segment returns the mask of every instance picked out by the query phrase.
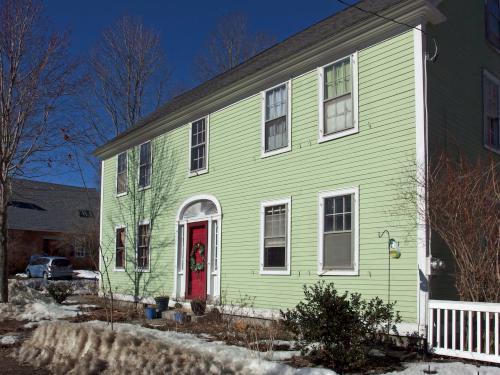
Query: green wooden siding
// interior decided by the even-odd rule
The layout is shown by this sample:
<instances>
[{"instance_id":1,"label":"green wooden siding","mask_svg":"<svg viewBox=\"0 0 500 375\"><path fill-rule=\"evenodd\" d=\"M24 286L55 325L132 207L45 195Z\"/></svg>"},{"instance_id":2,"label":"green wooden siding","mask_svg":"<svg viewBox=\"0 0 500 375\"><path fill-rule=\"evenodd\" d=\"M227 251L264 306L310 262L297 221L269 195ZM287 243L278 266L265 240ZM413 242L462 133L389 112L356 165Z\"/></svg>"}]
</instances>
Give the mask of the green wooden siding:
<instances>
[{"instance_id":1,"label":"green wooden siding","mask_svg":"<svg viewBox=\"0 0 500 375\"><path fill-rule=\"evenodd\" d=\"M409 31L359 52L359 133L318 144L318 77L316 69L292 79L292 151L261 159L261 97L259 93L210 115L209 173L188 178L189 125L180 127L159 138L156 142L167 142L176 159L176 180L175 204L170 205L158 219L152 249L155 266L149 277L153 278L146 293L152 295L159 289L171 291L173 287L175 264L175 218L181 202L193 195L210 194L218 198L222 207L221 262L221 293L232 299L246 294L255 297L255 308L276 308L292 307L303 297L302 286L321 279L317 274L318 192L356 186L360 188L360 239L359 276L329 276L321 278L336 283L338 288L362 293L366 297L387 297L387 238L379 239L377 234L387 228L400 243L403 255L400 260L392 260L391 295L406 322L416 322L417 290L417 264L414 216L398 213L399 183L415 159L416 147L413 31ZM260 202L279 198L291 197L291 276L259 275ZM115 194L116 157L104 161L103 222L103 248L114 244L114 226L118 224L117 201ZM124 272L112 272L113 284L118 291L127 292L132 288ZM152 174L166 162L158 157ZM159 249L154 247L158 242L167 243ZM332 60L342 56L332 56Z\"/></svg>"}]
</instances>

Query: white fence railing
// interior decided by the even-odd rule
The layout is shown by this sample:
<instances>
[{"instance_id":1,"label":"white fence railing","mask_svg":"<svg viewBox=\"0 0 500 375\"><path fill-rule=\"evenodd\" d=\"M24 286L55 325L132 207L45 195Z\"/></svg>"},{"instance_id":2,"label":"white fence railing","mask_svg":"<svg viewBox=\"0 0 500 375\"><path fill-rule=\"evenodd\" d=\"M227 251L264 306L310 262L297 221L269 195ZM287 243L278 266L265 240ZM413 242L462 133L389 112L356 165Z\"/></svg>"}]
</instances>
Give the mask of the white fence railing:
<instances>
[{"instance_id":1,"label":"white fence railing","mask_svg":"<svg viewBox=\"0 0 500 375\"><path fill-rule=\"evenodd\" d=\"M499 347L500 335L500 304L494 303L481 303L449 301L429 300L428 343L433 352L437 354L490 362L500 363Z\"/></svg>"}]
</instances>

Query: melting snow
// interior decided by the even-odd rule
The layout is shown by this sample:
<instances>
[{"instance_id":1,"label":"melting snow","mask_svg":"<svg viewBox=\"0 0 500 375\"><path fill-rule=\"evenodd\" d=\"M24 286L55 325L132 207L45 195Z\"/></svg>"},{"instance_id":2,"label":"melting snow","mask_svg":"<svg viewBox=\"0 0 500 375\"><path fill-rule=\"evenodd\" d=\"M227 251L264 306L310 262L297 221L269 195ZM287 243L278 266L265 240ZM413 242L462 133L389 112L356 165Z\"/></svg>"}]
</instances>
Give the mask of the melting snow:
<instances>
[{"instance_id":1,"label":"melting snow","mask_svg":"<svg viewBox=\"0 0 500 375\"><path fill-rule=\"evenodd\" d=\"M5 345L5 346L9 345L13 345L17 343L19 340L20 339L16 336L10 335L3 335L5 336L0 336L0 345Z\"/></svg>"},{"instance_id":2,"label":"melting snow","mask_svg":"<svg viewBox=\"0 0 500 375\"><path fill-rule=\"evenodd\" d=\"M100 275L98 271L84 270L74 270L74 275L75 273L76 277L86 279L94 279L96 280L100 278Z\"/></svg>"}]
</instances>

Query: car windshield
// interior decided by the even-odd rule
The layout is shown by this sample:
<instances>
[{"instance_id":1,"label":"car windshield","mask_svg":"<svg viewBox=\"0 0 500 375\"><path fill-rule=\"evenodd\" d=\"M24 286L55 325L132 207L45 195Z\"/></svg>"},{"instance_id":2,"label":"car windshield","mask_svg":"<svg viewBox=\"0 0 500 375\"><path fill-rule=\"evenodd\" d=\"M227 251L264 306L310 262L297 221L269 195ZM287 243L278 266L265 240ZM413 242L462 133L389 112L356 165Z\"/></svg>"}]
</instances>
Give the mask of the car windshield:
<instances>
[{"instance_id":1,"label":"car windshield","mask_svg":"<svg viewBox=\"0 0 500 375\"><path fill-rule=\"evenodd\" d=\"M66 267L70 265L70 262L68 260L64 259L56 259L52 261L52 266L61 267Z\"/></svg>"}]
</instances>

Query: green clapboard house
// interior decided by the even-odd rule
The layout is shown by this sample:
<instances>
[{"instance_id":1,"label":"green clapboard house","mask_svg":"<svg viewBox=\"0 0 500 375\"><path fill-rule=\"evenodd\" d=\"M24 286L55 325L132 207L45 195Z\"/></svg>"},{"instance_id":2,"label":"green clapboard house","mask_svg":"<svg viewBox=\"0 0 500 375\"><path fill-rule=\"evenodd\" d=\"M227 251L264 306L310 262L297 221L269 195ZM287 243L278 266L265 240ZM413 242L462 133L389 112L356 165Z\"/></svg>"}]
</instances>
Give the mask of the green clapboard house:
<instances>
[{"instance_id":1,"label":"green clapboard house","mask_svg":"<svg viewBox=\"0 0 500 375\"><path fill-rule=\"evenodd\" d=\"M102 160L101 269L108 268L112 287L118 297L146 300L163 294L183 301L198 298L231 301L251 300L256 314L270 317L280 309L294 306L303 296L302 286L321 280L335 283L337 288L396 301L407 331L424 330L430 289L436 299L453 293L453 274L441 275L431 282L431 234L415 207L409 209L403 193L421 165L425 168L430 156L456 144L472 155L498 155L500 151L499 105L500 51L498 0L363 0L266 50L246 62L169 101L138 124L94 152ZM401 257L388 260L388 235L380 236L386 229L399 244ZM426 202L413 186L419 208Z\"/></svg>"}]
</instances>

